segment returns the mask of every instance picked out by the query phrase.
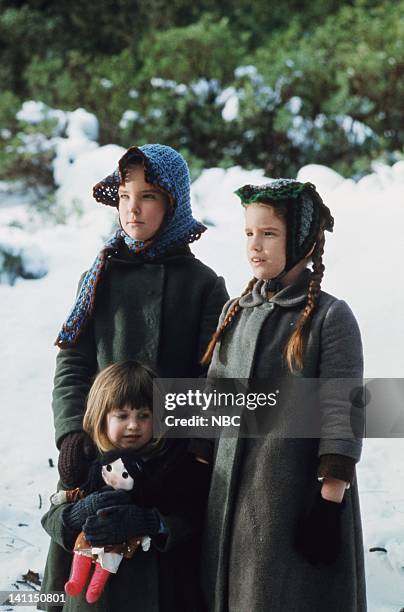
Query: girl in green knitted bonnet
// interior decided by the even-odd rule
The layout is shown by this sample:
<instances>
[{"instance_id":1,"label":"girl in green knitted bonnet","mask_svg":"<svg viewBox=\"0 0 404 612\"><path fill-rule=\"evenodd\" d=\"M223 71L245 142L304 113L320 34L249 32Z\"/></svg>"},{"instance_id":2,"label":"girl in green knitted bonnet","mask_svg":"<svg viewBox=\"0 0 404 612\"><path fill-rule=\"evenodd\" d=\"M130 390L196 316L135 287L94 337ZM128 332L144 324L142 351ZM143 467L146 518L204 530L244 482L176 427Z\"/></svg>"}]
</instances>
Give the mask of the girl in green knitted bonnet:
<instances>
[{"instance_id":1,"label":"girl in green knitted bonnet","mask_svg":"<svg viewBox=\"0 0 404 612\"><path fill-rule=\"evenodd\" d=\"M210 495L204 545L203 578L205 593L210 611L220 610L257 612L295 610L302 612L348 610L358 612L366 610L362 533L355 465L360 460L362 439L351 430L352 418L360 432L364 417L362 405L352 406L342 380L361 381L363 374L363 354L360 332L355 318L347 303L323 291L320 287L324 272L323 256L326 231L333 231L334 220L313 184L289 179L279 179L265 185L246 185L235 191L245 209L245 230L248 259L254 275L240 297L226 303L204 357L204 364L210 363L208 376L214 378L237 378L264 383L270 391L280 388L282 398L270 427L254 436L221 437L218 441ZM288 427L304 419L305 404L293 391L301 379L319 380L322 389L319 401L320 437L287 437Z\"/></svg>"}]
</instances>

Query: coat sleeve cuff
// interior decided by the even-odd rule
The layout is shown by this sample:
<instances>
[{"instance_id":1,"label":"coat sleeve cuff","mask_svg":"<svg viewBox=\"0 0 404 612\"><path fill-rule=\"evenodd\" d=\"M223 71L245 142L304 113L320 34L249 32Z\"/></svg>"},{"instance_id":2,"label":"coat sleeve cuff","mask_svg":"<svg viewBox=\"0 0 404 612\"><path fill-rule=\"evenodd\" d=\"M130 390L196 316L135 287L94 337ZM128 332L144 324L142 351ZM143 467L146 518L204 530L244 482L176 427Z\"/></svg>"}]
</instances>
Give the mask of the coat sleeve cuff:
<instances>
[{"instance_id":1,"label":"coat sleeve cuff","mask_svg":"<svg viewBox=\"0 0 404 612\"><path fill-rule=\"evenodd\" d=\"M57 448L60 450L62 442L65 436L72 433L76 433L83 432L83 416L74 416L76 417L71 417L65 420L63 424L61 422L58 426L55 432L55 440Z\"/></svg>"},{"instance_id":2,"label":"coat sleeve cuff","mask_svg":"<svg viewBox=\"0 0 404 612\"><path fill-rule=\"evenodd\" d=\"M319 461L317 475L319 477L330 477L342 480L351 484L352 484L355 476L355 467L356 463L354 459L347 456L335 454L325 454L320 456Z\"/></svg>"}]
</instances>

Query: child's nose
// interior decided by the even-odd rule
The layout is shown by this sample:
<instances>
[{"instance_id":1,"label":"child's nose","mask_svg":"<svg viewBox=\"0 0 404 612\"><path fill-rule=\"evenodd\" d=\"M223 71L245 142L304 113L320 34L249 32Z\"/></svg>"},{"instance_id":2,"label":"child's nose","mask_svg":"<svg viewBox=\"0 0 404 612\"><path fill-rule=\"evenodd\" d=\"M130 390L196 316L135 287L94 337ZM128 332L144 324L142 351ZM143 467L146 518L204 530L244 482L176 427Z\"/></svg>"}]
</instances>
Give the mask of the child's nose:
<instances>
[{"instance_id":1,"label":"child's nose","mask_svg":"<svg viewBox=\"0 0 404 612\"><path fill-rule=\"evenodd\" d=\"M251 246L252 250L260 251L261 250L261 246L260 241L256 238L254 238L251 243Z\"/></svg>"},{"instance_id":2,"label":"child's nose","mask_svg":"<svg viewBox=\"0 0 404 612\"><path fill-rule=\"evenodd\" d=\"M129 209L131 212L139 214L141 211L141 205L140 200L136 197L135 197L131 199L129 203Z\"/></svg>"}]
</instances>

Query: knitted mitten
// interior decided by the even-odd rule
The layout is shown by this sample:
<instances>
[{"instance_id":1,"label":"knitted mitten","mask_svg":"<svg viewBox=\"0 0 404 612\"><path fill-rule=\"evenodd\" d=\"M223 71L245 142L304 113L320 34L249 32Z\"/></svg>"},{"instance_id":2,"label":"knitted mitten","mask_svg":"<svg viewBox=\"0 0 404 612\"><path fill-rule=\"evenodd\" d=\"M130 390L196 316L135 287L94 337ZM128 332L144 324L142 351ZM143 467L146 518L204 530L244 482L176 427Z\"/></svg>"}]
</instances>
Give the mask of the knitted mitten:
<instances>
[{"instance_id":1,"label":"knitted mitten","mask_svg":"<svg viewBox=\"0 0 404 612\"><path fill-rule=\"evenodd\" d=\"M344 499L339 503L327 500L322 497L319 489L311 507L300 518L297 529L294 542L296 550L302 554L311 564L323 563L329 565L334 563L338 557L340 551L341 541L341 519L345 503Z\"/></svg>"},{"instance_id":2,"label":"knitted mitten","mask_svg":"<svg viewBox=\"0 0 404 612\"><path fill-rule=\"evenodd\" d=\"M61 514L61 518L64 537L67 545L72 547L77 536L81 530L88 517L96 514L98 510L121 504L132 504L132 499L130 493L122 490L109 490L99 493L96 492L74 503L67 503Z\"/></svg>"},{"instance_id":3,"label":"knitted mitten","mask_svg":"<svg viewBox=\"0 0 404 612\"><path fill-rule=\"evenodd\" d=\"M73 432L65 436L62 441L58 461L58 468L61 479L66 488L72 489L78 487L86 481L88 475L88 471L91 463L96 456L96 449L90 437L84 432Z\"/></svg>"},{"instance_id":4,"label":"knitted mitten","mask_svg":"<svg viewBox=\"0 0 404 612\"><path fill-rule=\"evenodd\" d=\"M146 535L152 536L157 534L160 528L160 520L156 511L152 509L132 505L113 507L98 511L96 516L90 516L84 524L83 529L87 541L94 546L102 546L106 544L119 544L127 541L130 537Z\"/></svg>"}]
</instances>

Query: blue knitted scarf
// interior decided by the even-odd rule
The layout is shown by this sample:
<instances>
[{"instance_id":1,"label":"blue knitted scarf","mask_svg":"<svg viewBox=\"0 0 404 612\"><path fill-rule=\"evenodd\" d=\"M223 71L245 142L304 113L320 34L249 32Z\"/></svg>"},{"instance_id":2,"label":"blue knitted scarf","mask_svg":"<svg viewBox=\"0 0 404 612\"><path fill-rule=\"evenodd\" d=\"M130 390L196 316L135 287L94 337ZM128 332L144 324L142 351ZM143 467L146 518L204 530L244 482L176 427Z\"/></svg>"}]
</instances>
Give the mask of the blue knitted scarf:
<instances>
[{"instance_id":1,"label":"blue knitted scarf","mask_svg":"<svg viewBox=\"0 0 404 612\"><path fill-rule=\"evenodd\" d=\"M143 250L145 245L141 241L130 238L122 229L119 229L112 238L108 240L85 275L71 313L63 324L54 344L62 348L67 348L74 345L77 341L86 324L91 317L94 308L96 288L103 274L108 256L114 252L124 243L125 243L131 253L140 254Z\"/></svg>"}]
</instances>

